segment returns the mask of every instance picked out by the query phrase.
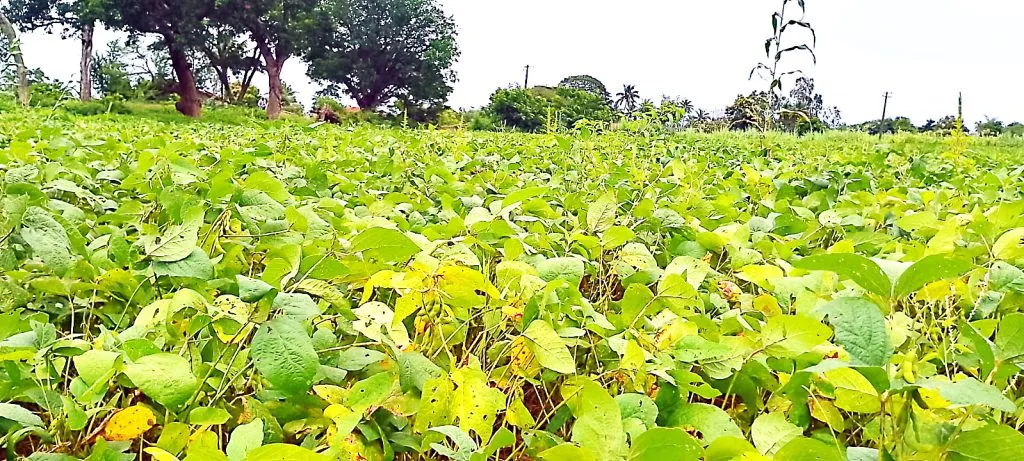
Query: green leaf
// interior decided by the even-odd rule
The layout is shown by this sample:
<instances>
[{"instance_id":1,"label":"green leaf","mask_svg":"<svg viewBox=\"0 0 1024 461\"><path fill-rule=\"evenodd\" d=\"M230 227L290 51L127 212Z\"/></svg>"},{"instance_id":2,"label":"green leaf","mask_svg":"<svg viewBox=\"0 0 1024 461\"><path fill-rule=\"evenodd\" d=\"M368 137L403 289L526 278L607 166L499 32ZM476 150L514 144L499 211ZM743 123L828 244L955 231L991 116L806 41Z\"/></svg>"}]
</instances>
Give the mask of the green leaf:
<instances>
[{"instance_id":1,"label":"green leaf","mask_svg":"<svg viewBox=\"0 0 1024 461\"><path fill-rule=\"evenodd\" d=\"M277 318L262 325L253 338L250 351L257 370L279 391L292 395L303 394L311 388L319 367L319 361L311 339L301 324L286 318Z\"/></svg>"},{"instance_id":2,"label":"green leaf","mask_svg":"<svg viewBox=\"0 0 1024 461\"><path fill-rule=\"evenodd\" d=\"M850 355L854 363L882 367L888 363L893 353L893 348L890 341L884 317L876 304L862 298L841 298L819 308L819 311L825 314L835 330L835 342L843 347Z\"/></svg>"},{"instance_id":3,"label":"green leaf","mask_svg":"<svg viewBox=\"0 0 1024 461\"><path fill-rule=\"evenodd\" d=\"M349 391L344 401L345 405L357 413L361 413L372 407L378 406L384 402L394 391L395 378L392 374L385 372L380 372L368 378L355 383Z\"/></svg>"},{"instance_id":4,"label":"green leaf","mask_svg":"<svg viewBox=\"0 0 1024 461\"><path fill-rule=\"evenodd\" d=\"M631 240L635 238L635 233L629 228L622 226L612 226L603 232L601 239L601 246L607 249L613 249L623 245Z\"/></svg>"},{"instance_id":5,"label":"green leaf","mask_svg":"<svg viewBox=\"0 0 1024 461\"><path fill-rule=\"evenodd\" d=\"M743 432L733 419L722 409L712 405L701 403L693 403L679 406L663 423L667 426L693 428L700 432L705 444L710 444L721 437L743 437Z\"/></svg>"},{"instance_id":6,"label":"green leaf","mask_svg":"<svg viewBox=\"0 0 1024 461\"><path fill-rule=\"evenodd\" d=\"M565 257L544 260L538 263L536 267L539 276L546 282L550 282L556 280L564 280L569 282L574 285L578 285L582 279L585 271L584 262L577 258Z\"/></svg>"},{"instance_id":7,"label":"green leaf","mask_svg":"<svg viewBox=\"0 0 1024 461\"><path fill-rule=\"evenodd\" d=\"M880 459L878 450L873 448L863 447L848 447L846 453L847 461L877 461Z\"/></svg>"},{"instance_id":8,"label":"green leaf","mask_svg":"<svg viewBox=\"0 0 1024 461\"><path fill-rule=\"evenodd\" d=\"M573 376L566 380L561 387L561 394L567 403L575 419L572 429L570 440L593 452L596 461L611 461L620 459L626 447L626 439L619 408L615 401L601 385L585 377Z\"/></svg>"},{"instance_id":9,"label":"green leaf","mask_svg":"<svg viewBox=\"0 0 1024 461\"><path fill-rule=\"evenodd\" d=\"M808 270L830 271L852 280L867 291L887 298L891 293L892 289L890 280L878 265L866 257L854 254L836 253L812 256L798 260L793 265L797 268Z\"/></svg>"},{"instance_id":10,"label":"green leaf","mask_svg":"<svg viewBox=\"0 0 1024 461\"><path fill-rule=\"evenodd\" d=\"M910 266L899 278L894 289L894 296L903 297L915 292L932 282L957 277L973 269L974 265L970 259L939 254L926 257Z\"/></svg>"},{"instance_id":11,"label":"green leaf","mask_svg":"<svg viewBox=\"0 0 1024 461\"><path fill-rule=\"evenodd\" d=\"M90 349L72 359L76 370L81 378L88 384L91 385L106 375L108 371L117 369L120 365L122 358L120 353L95 349Z\"/></svg>"},{"instance_id":12,"label":"green leaf","mask_svg":"<svg viewBox=\"0 0 1024 461\"><path fill-rule=\"evenodd\" d=\"M419 246L403 233L399 231L387 228L375 227L363 231L352 240L350 251L359 253L388 262L405 262L411 257L420 252Z\"/></svg>"},{"instance_id":13,"label":"green leaf","mask_svg":"<svg viewBox=\"0 0 1024 461\"><path fill-rule=\"evenodd\" d=\"M970 324L961 320L958 323L958 329L962 338L970 341L975 353L977 354L982 365L981 370L981 377L986 379L995 368L996 364L996 360L994 346L991 341L984 337Z\"/></svg>"},{"instance_id":14,"label":"green leaf","mask_svg":"<svg viewBox=\"0 0 1024 461\"><path fill-rule=\"evenodd\" d=\"M1013 412L1017 409L1015 404L1001 393L997 388L989 384L983 383L973 378L967 378L954 382L941 381L936 379L930 379L917 383L921 387L938 391L942 398L957 406L965 406L980 405L1006 412Z\"/></svg>"},{"instance_id":15,"label":"green leaf","mask_svg":"<svg viewBox=\"0 0 1024 461\"><path fill-rule=\"evenodd\" d=\"M43 427L44 423L40 417L21 406L9 403L0 403L0 418L10 420L18 423L24 426L35 427Z\"/></svg>"},{"instance_id":16,"label":"green leaf","mask_svg":"<svg viewBox=\"0 0 1024 461\"><path fill-rule=\"evenodd\" d=\"M572 374L576 373L575 361L565 344L550 325L546 321L538 319L532 322L527 329L523 332L523 336L528 340L527 344L541 365L551 370L564 374Z\"/></svg>"},{"instance_id":17,"label":"green leaf","mask_svg":"<svg viewBox=\"0 0 1024 461\"><path fill-rule=\"evenodd\" d=\"M148 237L144 242L146 256L156 261L163 262L175 262L189 257L197 246L198 240L198 234L202 220L193 218L180 225L172 225L158 238Z\"/></svg>"},{"instance_id":18,"label":"green leaf","mask_svg":"<svg viewBox=\"0 0 1024 461\"><path fill-rule=\"evenodd\" d=\"M332 461L329 457L296 445L286 444L269 444L250 450L243 461Z\"/></svg>"},{"instance_id":19,"label":"green leaf","mask_svg":"<svg viewBox=\"0 0 1024 461\"><path fill-rule=\"evenodd\" d=\"M997 358L1001 361L1017 362L1024 358L1024 313L1014 313L1006 315L1000 322L996 335L995 345L997 346Z\"/></svg>"},{"instance_id":20,"label":"green leaf","mask_svg":"<svg viewBox=\"0 0 1024 461\"><path fill-rule=\"evenodd\" d=\"M398 357L398 362L400 373L400 383L404 392L414 388L421 391L424 389L425 383L429 380L438 378L444 375L444 371L422 354L417 352L402 352Z\"/></svg>"},{"instance_id":21,"label":"green leaf","mask_svg":"<svg viewBox=\"0 0 1024 461\"><path fill-rule=\"evenodd\" d=\"M227 455L230 461L244 461L248 453L253 450L262 446L264 437L263 428L264 425L262 419L257 418L247 424L239 425L231 432L226 449Z\"/></svg>"},{"instance_id":22,"label":"green leaf","mask_svg":"<svg viewBox=\"0 0 1024 461\"><path fill-rule=\"evenodd\" d=\"M154 272L159 276L163 276L193 278L203 280L213 279L214 275L214 265L202 249L196 248L185 258L177 261L171 262L156 261L153 265Z\"/></svg>"},{"instance_id":23,"label":"green leaf","mask_svg":"<svg viewBox=\"0 0 1024 461\"><path fill-rule=\"evenodd\" d=\"M990 424L982 428L960 433L949 445L950 457L952 461L1003 461L1015 459L1024 451L1024 434L1008 426L997 424Z\"/></svg>"},{"instance_id":24,"label":"green leaf","mask_svg":"<svg viewBox=\"0 0 1024 461\"><path fill-rule=\"evenodd\" d=\"M819 440L803 437L799 437L789 442L773 456L773 461L847 461L844 449L835 445L830 445Z\"/></svg>"},{"instance_id":25,"label":"green leaf","mask_svg":"<svg viewBox=\"0 0 1024 461\"><path fill-rule=\"evenodd\" d=\"M274 287L261 280L251 278L241 275L237 275L236 279L239 289L239 298L246 302L256 302L260 300L269 293L274 290Z\"/></svg>"},{"instance_id":26,"label":"green leaf","mask_svg":"<svg viewBox=\"0 0 1024 461\"><path fill-rule=\"evenodd\" d=\"M280 311L284 317L300 322L304 321L321 314L316 302L308 295L303 293L280 293L274 299L273 304L273 308Z\"/></svg>"},{"instance_id":27,"label":"green leaf","mask_svg":"<svg viewBox=\"0 0 1024 461\"><path fill-rule=\"evenodd\" d=\"M661 427L648 430L633 441L628 461L700 461L704 453L703 447L695 439L682 429Z\"/></svg>"},{"instance_id":28,"label":"green leaf","mask_svg":"<svg viewBox=\"0 0 1024 461\"><path fill-rule=\"evenodd\" d=\"M188 416L188 423L194 425L203 425L208 426L224 424L230 420L231 416L227 411L221 408L211 407L197 407L190 412Z\"/></svg>"},{"instance_id":29,"label":"green leaf","mask_svg":"<svg viewBox=\"0 0 1024 461\"><path fill-rule=\"evenodd\" d=\"M190 361L177 355L168 353L159 353L142 357L137 362L125 366L125 375L145 394L161 405L173 410L177 410L187 402L198 385L198 380L192 372Z\"/></svg>"},{"instance_id":30,"label":"green leaf","mask_svg":"<svg viewBox=\"0 0 1024 461\"><path fill-rule=\"evenodd\" d=\"M371 364L379 362L385 358L387 354L374 350L361 347L351 347L339 353L338 358L338 367L344 370L351 371L357 371L362 369Z\"/></svg>"},{"instance_id":31,"label":"green leaf","mask_svg":"<svg viewBox=\"0 0 1024 461\"><path fill-rule=\"evenodd\" d=\"M614 193L610 192L603 195L590 205L587 212L587 222L589 230L593 233L602 232L614 225L618 206Z\"/></svg>"},{"instance_id":32,"label":"green leaf","mask_svg":"<svg viewBox=\"0 0 1024 461\"><path fill-rule=\"evenodd\" d=\"M794 357L807 352L826 341L832 334L832 330L813 318L801 315L781 315L769 318L762 331L761 338L765 351L770 355L782 357Z\"/></svg>"},{"instance_id":33,"label":"green leaf","mask_svg":"<svg viewBox=\"0 0 1024 461\"><path fill-rule=\"evenodd\" d=\"M762 454L773 455L791 441L802 435L803 431L798 427L787 420L784 414L780 413L766 413L757 417L751 426L751 438L754 444Z\"/></svg>"},{"instance_id":34,"label":"green leaf","mask_svg":"<svg viewBox=\"0 0 1024 461\"><path fill-rule=\"evenodd\" d=\"M34 255L39 257L55 274L62 275L73 265L74 259L71 250L71 244L67 231L44 209L37 207L29 207L25 212L22 219L21 236L32 249Z\"/></svg>"}]
</instances>

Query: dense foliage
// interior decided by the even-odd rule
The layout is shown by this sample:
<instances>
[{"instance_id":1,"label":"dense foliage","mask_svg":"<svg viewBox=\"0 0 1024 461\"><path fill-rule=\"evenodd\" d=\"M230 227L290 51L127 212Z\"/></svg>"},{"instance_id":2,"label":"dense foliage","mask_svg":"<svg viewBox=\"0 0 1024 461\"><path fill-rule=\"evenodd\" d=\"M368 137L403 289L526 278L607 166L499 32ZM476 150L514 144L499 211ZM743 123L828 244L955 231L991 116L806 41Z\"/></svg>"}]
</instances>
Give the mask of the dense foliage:
<instances>
[{"instance_id":1,"label":"dense foliage","mask_svg":"<svg viewBox=\"0 0 1024 461\"><path fill-rule=\"evenodd\" d=\"M456 77L452 67L459 55L454 21L442 11L436 0L357 0L323 2L323 14L315 16L313 29L317 33L308 39L312 42L304 57L309 64L309 75L313 78L338 84L363 109L374 109L400 100L405 106L442 107L451 92Z\"/></svg>"},{"instance_id":2,"label":"dense foliage","mask_svg":"<svg viewBox=\"0 0 1024 461\"><path fill-rule=\"evenodd\" d=\"M1021 373L1024 354L1024 206L1019 161L1024 144L1013 140L898 136L879 141L862 133L791 136L592 133L585 129L574 136L390 130L332 125L167 123L111 115L87 118L19 112L0 115L0 447L33 460L133 460L140 451L157 460L541 459L546 460L1006 460L1024 450Z\"/></svg>"},{"instance_id":3,"label":"dense foliage","mask_svg":"<svg viewBox=\"0 0 1024 461\"><path fill-rule=\"evenodd\" d=\"M603 97L590 91L561 86L556 88L544 87L533 87L528 89L516 88L498 89L491 97L490 102L483 110L485 116L489 117L488 123L494 128L516 129L521 131L536 132L573 128L578 121L585 120L599 123L613 121L613 113L611 108ZM476 128L487 129L487 125Z\"/></svg>"}]
</instances>

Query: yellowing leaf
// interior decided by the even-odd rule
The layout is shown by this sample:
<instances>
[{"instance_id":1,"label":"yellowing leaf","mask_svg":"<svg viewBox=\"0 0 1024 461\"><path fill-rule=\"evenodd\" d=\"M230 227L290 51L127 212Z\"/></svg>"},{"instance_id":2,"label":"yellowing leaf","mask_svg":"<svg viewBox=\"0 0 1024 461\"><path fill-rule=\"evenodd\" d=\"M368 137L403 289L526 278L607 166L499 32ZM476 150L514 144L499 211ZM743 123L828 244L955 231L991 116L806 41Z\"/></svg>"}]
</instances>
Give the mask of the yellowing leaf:
<instances>
[{"instance_id":1,"label":"yellowing leaf","mask_svg":"<svg viewBox=\"0 0 1024 461\"><path fill-rule=\"evenodd\" d=\"M880 411L881 407L878 392L864 376L852 368L839 368L825 372L825 377L835 388L836 399L835 404L838 408L852 412L865 413L874 413Z\"/></svg>"},{"instance_id":2,"label":"yellowing leaf","mask_svg":"<svg viewBox=\"0 0 1024 461\"><path fill-rule=\"evenodd\" d=\"M156 421L156 417L150 409L141 405L136 405L121 410L114 414L107 422L103 430L103 438L109 441L121 441L134 440L138 438L155 425Z\"/></svg>"},{"instance_id":3,"label":"yellowing leaf","mask_svg":"<svg viewBox=\"0 0 1024 461\"><path fill-rule=\"evenodd\" d=\"M785 275L782 269L776 266L768 265L749 265L742 268L737 275L740 279L748 281L764 289L772 289L773 280L784 277Z\"/></svg>"},{"instance_id":4,"label":"yellowing leaf","mask_svg":"<svg viewBox=\"0 0 1024 461\"><path fill-rule=\"evenodd\" d=\"M170 453L160 448L156 447L149 447L142 450L151 456L154 461L180 461L177 457Z\"/></svg>"},{"instance_id":5,"label":"yellowing leaf","mask_svg":"<svg viewBox=\"0 0 1024 461\"><path fill-rule=\"evenodd\" d=\"M1017 228L1003 234L992 247L992 253L999 259L1012 261L1018 259L1024 258L1024 228Z\"/></svg>"}]
</instances>

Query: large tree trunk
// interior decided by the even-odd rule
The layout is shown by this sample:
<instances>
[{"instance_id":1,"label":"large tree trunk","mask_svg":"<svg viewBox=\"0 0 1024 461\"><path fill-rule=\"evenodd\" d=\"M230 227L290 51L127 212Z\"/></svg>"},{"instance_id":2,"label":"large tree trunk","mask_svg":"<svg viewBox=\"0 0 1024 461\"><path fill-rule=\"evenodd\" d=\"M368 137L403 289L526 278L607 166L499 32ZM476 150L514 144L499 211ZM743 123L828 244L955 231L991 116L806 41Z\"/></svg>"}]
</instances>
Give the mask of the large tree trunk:
<instances>
[{"instance_id":1,"label":"large tree trunk","mask_svg":"<svg viewBox=\"0 0 1024 461\"><path fill-rule=\"evenodd\" d=\"M201 114L202 101L197 88L194 73L184 48L173 36L169 35L165 37L165 42L168 48L171 62L177 81L179 100L176 105L177 110L188 117L198 118Z\"/></svg>"},{"instance_id":2,"label":"large tree trunk","mask_svg":"<svg viewBox=\"0 0 1024 461\"><path fill-rule=\"evenodd\" d=\"M93 51L93 46L94 24L90 23L83 26L81 31L81 48L80 71L80 100L87 101L91 100L92 96L91 63Z\"/></svg>"},{"instance_id":3,"label":"large tree trunk","mask_svg":"<svg viewBox=\"0 0 1024 461\"><path fill-rule=\"evenodd\" d=\"M271 53L264 52L264 58L265 66L268 76L268 99L266 111L269 119L275 119L279 118L282 111L283 89L282 85L281 74L286 57L278 57Z\"/></svg>"},{"instance_id":4,"label":"large tree trunk","mask_svg":"<svg viewBox=\"0 0 1024 461\"><path fill-rule=\"evenodd\" d=\"M11 54L15 62L17 70L17 90L19 103L24 107L27 107L29 102L29 89L28 85L27 72L17 34L13 26L5 15L0 12L0 30L5 36L11 49Z\"/></svg>"}]
</instances>

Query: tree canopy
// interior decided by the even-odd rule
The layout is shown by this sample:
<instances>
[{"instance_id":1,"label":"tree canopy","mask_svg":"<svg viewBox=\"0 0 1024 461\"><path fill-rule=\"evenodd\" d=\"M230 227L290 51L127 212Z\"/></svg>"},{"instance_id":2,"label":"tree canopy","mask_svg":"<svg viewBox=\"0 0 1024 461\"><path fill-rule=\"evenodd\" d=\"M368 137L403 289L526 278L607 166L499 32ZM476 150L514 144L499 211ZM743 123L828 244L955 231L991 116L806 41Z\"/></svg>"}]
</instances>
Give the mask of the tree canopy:
<instances>
[{"instance_id":1,"label":"tree canopy","mask_svg":"<svg viewBox=\"0 0 1024 461\"><path fill-rule=\"evenodd\" d=\"M571 88L586 91L596 95L607 101L610 101L610 94L605 86L601 81L594 77L589 75L576 75L564 78L558 85L560 87Z\"/></svg>"},{"instance_id":2,"label":"tree canopy","mask_svg":"<svg viewBox=\"0 0 1024 461\"><path fill-rule=\"evenodd\" d=\"M308 47L305 54L310 77L338 84L356 101L360 108L371 109L397 101L410 105L428 106L442 104L451 92L456 76L452 66L459 56L454 20L443 12L435 0L329 0L324 2L322 14L316 15L316 25L308 39L317 45Z\"/></svg>"}]
</instances>

